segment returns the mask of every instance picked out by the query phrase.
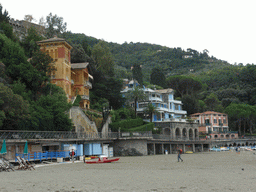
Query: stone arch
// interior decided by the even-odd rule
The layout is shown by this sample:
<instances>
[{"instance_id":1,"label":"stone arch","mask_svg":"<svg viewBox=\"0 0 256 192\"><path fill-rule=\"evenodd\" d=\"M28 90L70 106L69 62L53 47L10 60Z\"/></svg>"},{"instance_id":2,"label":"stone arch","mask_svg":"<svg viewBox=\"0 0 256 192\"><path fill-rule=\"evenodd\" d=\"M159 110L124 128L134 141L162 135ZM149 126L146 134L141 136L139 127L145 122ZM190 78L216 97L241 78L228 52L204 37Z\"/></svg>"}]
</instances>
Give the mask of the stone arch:
<instances>
[{"instance_id":1,"label":"stone arch","mask_svg":"<svg viewBox=\"0 0 256 192\"><path fill-rule=\"evenodd\" d=\"M241 146L239 142L237 145L238 147Z\"/></svg>"},{"instance_id":2,"label":"stone arch","mask_svg":"<svg viewBox=\"0 0 256 192\"><path fill-rule=\"evenodd\" d=\"M229 143L229 147L232 147L234 145L230 144Z\"/></svg>"},{"instance_id":3,"label":"stone arch","mask_svg":"<svg viewBox=\"0 0 256 192\"><path fill-rule=\"evenodd\" d=\"M194 134L192 129L189 129L189 138L191 141L194 137Z\"/></svg>"},{"instance_id":4,"label":"stone arch","mask_svg":"<svg viewBox=\"0 0 256 192\"><path fill-rule=\"evenodd\" d=\"M225 138L223 134L219 137L222 139L224 139Z\"/></svg>"},{"instance_id":5,"label":"stone arch","mask_svg":"<svg viewBox=\"0 0 256 192\"><path fill-rule=\"evenodd\" d=\"M219 136L215 134L214 137L214 139L217 139L218 137Z\"/></svg>"},{"instance_id":6,"label":"stone arch","mask_svg":"<svg viewBox=\"0 0 256 192\"><path fill-rule=\"evenodd\" d=\"M237 146L236 142L235 144L234 142L233 146Z\"/></svg>"},{"instance_id":7,"label":"stone arch","mask_svg":"<svg viewBox=\"0 0 256 192\"><path fill-rule=\"evenodd\" d=\"M232 133L231 138L234 139L235 137L234 133L233 135Z\"/></svg>"},{"instance_id":8,"label":"stone arch","mask_svg":"<svg viewBox=\"0 0 256 192\"><path fill-rule=\"evenodd\" d=\"M229 139L230 135L229 137L229 134L226 134L226 138Z\"/></svg>"},{"instance_id":9,"label":"stone arch","mask_svg":"<svg viewBox=\"0 0 256 192\"><path fill-rule=\"evenodd\" d=\"M242 146L245 146L244 142L243 144L242 142Z\"/></svg>"},{"instance_id":10,"label":"stone arch","mask_svg":"<svg viewBox=\"0 0 256 192\"><path fill-rule=\"evenodd\" d=\"M248 142L247 141L245 145L248 146Z\"/></svg>"},{"instance_id":11,"label":"stone arch","mask_svg":"<svg viewBox=\"0 0 256 192\"><path fill-rule=\"evenodd\" d=\"M175 137L177 138L181 138L181 132L180 128L176 128L175 133Z\"/></svg>"},{"instance_id":12,"label":"stone arch","mask_svg":"<svg viewBox=\"0 0 256 192\"><path fill-rule=\"evenodd\" d=\"M171 129L169 128L164 128L163 130L163 134L166 135L171 135Z\"/></svg>"},{"instance_id":13,"label":"stone arch","mask_svg":"<svg viewBox=\"0 0 256 192\"><path fill-rule=\"evenodd\" d=\"M184 128L182 130L182 136L184 139L187 138L187 130L188 129Z\"/></svg>"}]
</instances>

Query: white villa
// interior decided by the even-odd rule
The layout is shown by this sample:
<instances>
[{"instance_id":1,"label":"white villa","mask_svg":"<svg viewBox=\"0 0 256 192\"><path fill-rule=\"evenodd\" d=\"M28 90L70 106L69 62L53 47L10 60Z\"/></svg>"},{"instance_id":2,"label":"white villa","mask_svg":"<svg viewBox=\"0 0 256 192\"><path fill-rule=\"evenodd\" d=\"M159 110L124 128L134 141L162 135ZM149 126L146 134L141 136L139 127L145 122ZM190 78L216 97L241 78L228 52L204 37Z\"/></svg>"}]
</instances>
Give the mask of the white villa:
<instances>
[{"instance_id":1,"label":"white villa","mask_svg":"<svg viewBox=\"0 0 256 192\"><path fill-rule=\"evenodd\" d=\"M168 121L179 119L186 117L187 113L187 111L182 110L182 102L177 100L174 100L174 91L175 90L171 89L153 90L149 88L142 88L142 89L146 95L146 100L137 102L137 109L136 109L138 116L139 116L145 120L148 121L150 120L149 116L144 114L145 107L150 103L157 107L157 112L158 110L159 114L153 114L153 122ZM122 93L125 98L125 94L133 89L131 85L129 85L120 93ZM133 107L134 107L134 101L129 104Z\"/></svg>"}]
</instances>

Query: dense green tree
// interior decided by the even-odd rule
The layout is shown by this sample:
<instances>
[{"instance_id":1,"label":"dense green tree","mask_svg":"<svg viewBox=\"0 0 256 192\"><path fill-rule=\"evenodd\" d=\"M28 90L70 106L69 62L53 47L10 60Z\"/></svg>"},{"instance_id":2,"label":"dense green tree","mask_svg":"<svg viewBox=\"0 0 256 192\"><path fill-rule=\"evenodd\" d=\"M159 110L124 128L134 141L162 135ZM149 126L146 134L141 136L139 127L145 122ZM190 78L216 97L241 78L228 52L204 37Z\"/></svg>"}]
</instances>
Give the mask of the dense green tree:
<instances>
[{"instance_id":1,"label":"dense green tree","mask_svg":"<svg viewBox=\"0 0 256 192\"><path fill-rule=\"evenodd\" d=\"M30 111L31 115L31 119L29 123L29 124L26 125L35 130L48 131L70 131L72 128L72 124L71 120L68 115L68 111L72 106L72 104L68 103L64 90L57 86L49 83L45 88L44 86L44 91L45 95L43 95L36 101L31 103Z\"/></svg>"},{"instance_id":2,"label":"dense green tree","mask_svg":"<svg viewBox=\"0 0 256 192\"><path fill-rule=\"evenodd\" d=\"M3 7L0 2L0 23L4 22L8 23L9 19L10 21L10 15L9 17L8 11L5 10L3 13Z\"/></svg>"},{"instance_id":3,"label":"dense green tree","mask_svg":"<svg viewBox=\"0 0 256 192\"><path fill-rule=\"evenodd\" d=\"M12 90L6 86L4 84L0 83L0 128L9 130L14 129L20 129L19 125L21 121L26 119L29 118L29 105L27 101L23 100L23 99L20 95L14 94Z\"/></svg>"},{"instance_id":4,"label":"dense green tree","mask_svg":"<svg viewBox=\"0 0 256 192\"><path fill-rule=\"evenodd\" d=\"M92 103L92 105L96 105L94 104L99 103L98 100L100 100L102 98L106 99L109 103L110 107L114 108L112 109L116 109L121 108L124 102L124 99L121 94L122 87L123 85L121 80L113 77L109 77L107 78L102 78L102 80L98 82L93 85L93 89L94 90L90 91L90 99Z\"/></svg>"},{"instance_id":5,"label":"dense green tree","mask_svg":"<svg viewBox=\"0 0 256 192\"><path fill-rule=\"evenodd\" d=\"M240 136L242 133L242 125L243 127L243 133L244 135L247 131L248 132L252 133L252 126L254 122L255 124L256 110L255 106L253 106L246 104L235 104L231 103L225 110L225 113L227 113L229 117L229 122L233 122L236 124L233 124L233 129L238 130ZM248 129L247 130L246 123L248 127Z\"/></svg>"},{"instance_id":6,"label":"dense green tree","mask_svg":"<svg viewBox=\"0 0 256 192\"><path fill-rule=\"evenodd\" d=\"M223 111L223 106L222 108L221 103L218 98L214 93L210 93L212 94L208 95L204 101L206 105L206 110L212 111L216 111L221 112Z\"/></svg>"},{"instance_id":7,"label":"dense green tree","mask_svg":"<svg viewBox=\"0 0 256 192\"><path fill-rule=\"evenodd\" d=\"M150 119L150 122L154 121L153 120L153 116L154 114L158 114L160 112L156 109L158 108L151 103L148 103L148 104L144 110L144 113L149 115Z\"/></svg>"},{"instance_id":8,"label":"dense green tree","mask_svg":"<svg viewBox=\"0 0 256 192\"><path fill-rule=\"evenodd\" d=\"M137 117L137 105L138 101L145 100L146 96L144 92L140 87L136 86L126 94L126 97L128 102L133 101L134 106L135 118Z\"/></svg>"},{"instance_id":9,"label":"dense green tree","mask_svg":"<svg viewBox=\"0 0 256 192\"><path fill-rule=\"evenodd\" d=\"M143 77L142 70L142 66L138 64L134 64L132 68L133 78L133 79L137 80L140 86L142 87L143 83Z\"/></svg>"},{"instance_id":10,"label":"dense green tree","mask_svg":"<svg viewBox=\"0 0 256 192\"><path fill-rule=\"evenodd\" d=\"M161 69L157 67L155 67L154 69L153 67L150 77L150 83L156 85L160 86L164 88L166 88L166 80L165 75L162 70L163 69Z\"/></svg>"},{"instance_id":11,"label":"dense green tree","mask_svg":"<svg viewBox=\"0 0 256 192\"><path fill-rule=\"evenodd\" d=\"M194 95L200 91L203 87L203 85L200 80L195 79L195 78L184 76L172 76L168 78L167 79L167 86L175 90L179 94L176 96L180 96L182 97L185 95Z\"/></svg>"},{"instance_id":12,"label":"dense green tree","mask_svg":"<svg viewBox=\"0 0 256 192\"><path fill-rule=\"evenodd\" d=\"M37 45L37 41L41 41L43 38L44 37L40 36L34 27L31 27L27 30L27 34L22 41L21 44L25 51L25 55L29 58L31 58L32 57L34 53L39 51L39 46Z\"/></svg>"},{"instance_id":13,"label":"dense green tree","mask_svg":"<svg viewBox=\"0 0 256 192\"><path fill-rule=\"evenodd\" d=\"M71 63L82 63L87 61L89 57L88 57L83 48L81 44L73 44L72 47L73 47L71 51Z\"/></svg>"},{"instance_id":14,"label":"dense green tree","mask_svg":"<svg viewBox=\"0 0 256 192\"><path fill-rule=\"evenodd\" d=\"M186 110L187 112L187 114L188 116L194 113L200 112L199 111L199 105L198 101L195 97L188 95L184 95L181 100L182 100L183 106L183 110Z\"/></svg>"},{"instance_id":15,"label":"dense green tree","mask_svg":"<svg viewBox=\"0 0 256 192\"><path fill-rule=\"evenodd\" d=\"M27 57L25 57L24 51L22 47L17 43L13 42L12 40L7 38L4 34L0 34L0 59L5 65L5 70L6 68L5 74L12 79L15 80L21 79L22 82L26 83L26 85L30 85L33 79L37 74L36 69L34 69L32 65L27 61Z\"/></svg>"},{"instance_id":16,"label":"dense green tree","mask_svg":"<svg viewBox=\"0 0 256 192\"><path fill-rule=\"evenodd\" d=\"M46 18L46 34L48 38L52 38L55 35L59 36L63 33L66 32L66 28L67 24L68 23L64 22L63 17L60 17L55 14L54 16L51 12Z\"/></svg>"},{"instance_id":17,"label":"dense green tree","mask_svg":"<svg viewBox=\"0 0 256 192\"><path fill-rule=\"evenodd\" d=\"M242 69L239 75L240 80L245 84L248 85L256 86L256 65L247 65L246 67L242 68Z\"/></svg>"},{"instance_id":18,"label":"dense green tree","mask_svg":"<svg viewBox=\"0 0 256 192\"><path fill-rule=\"evenodd\" d=\"M92 53L92 57L94 60L95 61L94 64L95 69L102 72L104 75L113 76L114 74L114 62L112 54L106 42L104 41L100 41L100 42L93 46Z\"/></svg>"}]
</instances>

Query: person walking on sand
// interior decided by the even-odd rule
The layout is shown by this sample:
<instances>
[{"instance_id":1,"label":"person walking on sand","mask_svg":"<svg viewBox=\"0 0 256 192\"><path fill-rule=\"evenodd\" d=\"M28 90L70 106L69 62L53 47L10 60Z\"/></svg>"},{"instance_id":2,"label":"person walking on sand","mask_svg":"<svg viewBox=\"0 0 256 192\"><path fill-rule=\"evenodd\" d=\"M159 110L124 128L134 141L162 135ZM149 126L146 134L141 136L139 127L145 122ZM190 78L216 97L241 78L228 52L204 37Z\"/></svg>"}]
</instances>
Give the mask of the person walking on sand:
<instances>
[{"instance_id":1,"label":"person walking on sand","mask_svg":"<svg viewBox=\"0 0 256 192\"><path fill-rule=\"evenodd\" d=\"M74 163L74 159L75 153L73 148L72 151L70 153L72 163Z\"/></svg>"},{"instance_id":2,"label":"person walking on sand","mask_svg":"<svg viewBox=\"0 0 256 192\"><path fill-rule=\"evenodd\" d=\"M182 163L184 161L181 159L182 149L179 149L178 152L178 163L180 159Z\"/></svg>"}]
</instances>

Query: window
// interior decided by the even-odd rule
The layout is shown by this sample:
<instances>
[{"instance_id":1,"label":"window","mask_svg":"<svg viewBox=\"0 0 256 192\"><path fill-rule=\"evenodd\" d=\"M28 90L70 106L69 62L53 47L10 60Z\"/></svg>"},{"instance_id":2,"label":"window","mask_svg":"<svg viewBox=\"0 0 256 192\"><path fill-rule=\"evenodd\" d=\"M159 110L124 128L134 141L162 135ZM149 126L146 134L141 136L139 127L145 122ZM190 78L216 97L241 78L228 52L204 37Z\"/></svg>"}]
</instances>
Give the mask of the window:
<instances>
[{"instance_id":1,"label":"window","mask_svg":"<svg viewBox=\"0 0 256 192\"><path fill-rule=\"evenodd\" d=\"M209 124L209 119L205 119L205 124Z\"/></svg>"},{"instance_id":2,"label":"window","mask_svg":"<svg viewBox=\"0 0 256 192\"><path fill-rule=\"evenodd\" d=\"M222 123L222 121L223 120L219 119L219 123Z\"/></svg>"},{"instance_id":3,"label":"window","mask_svg":"<svg viewBox=\"0 0 256 192\"><path fill-rule=\"evenodd\" d=\"M223 123L227 123L226 119L223 119Z\"/></svg>"},{"instance_id":4,"label":"window","mask_svg":"<svg viewBox=\"0 0 256 192\"><path fill-rule=\"evenodd\" d=\"M216 124L217 123L217 119L214 119L214 123Z\"/></svg>"}]
</instances>

